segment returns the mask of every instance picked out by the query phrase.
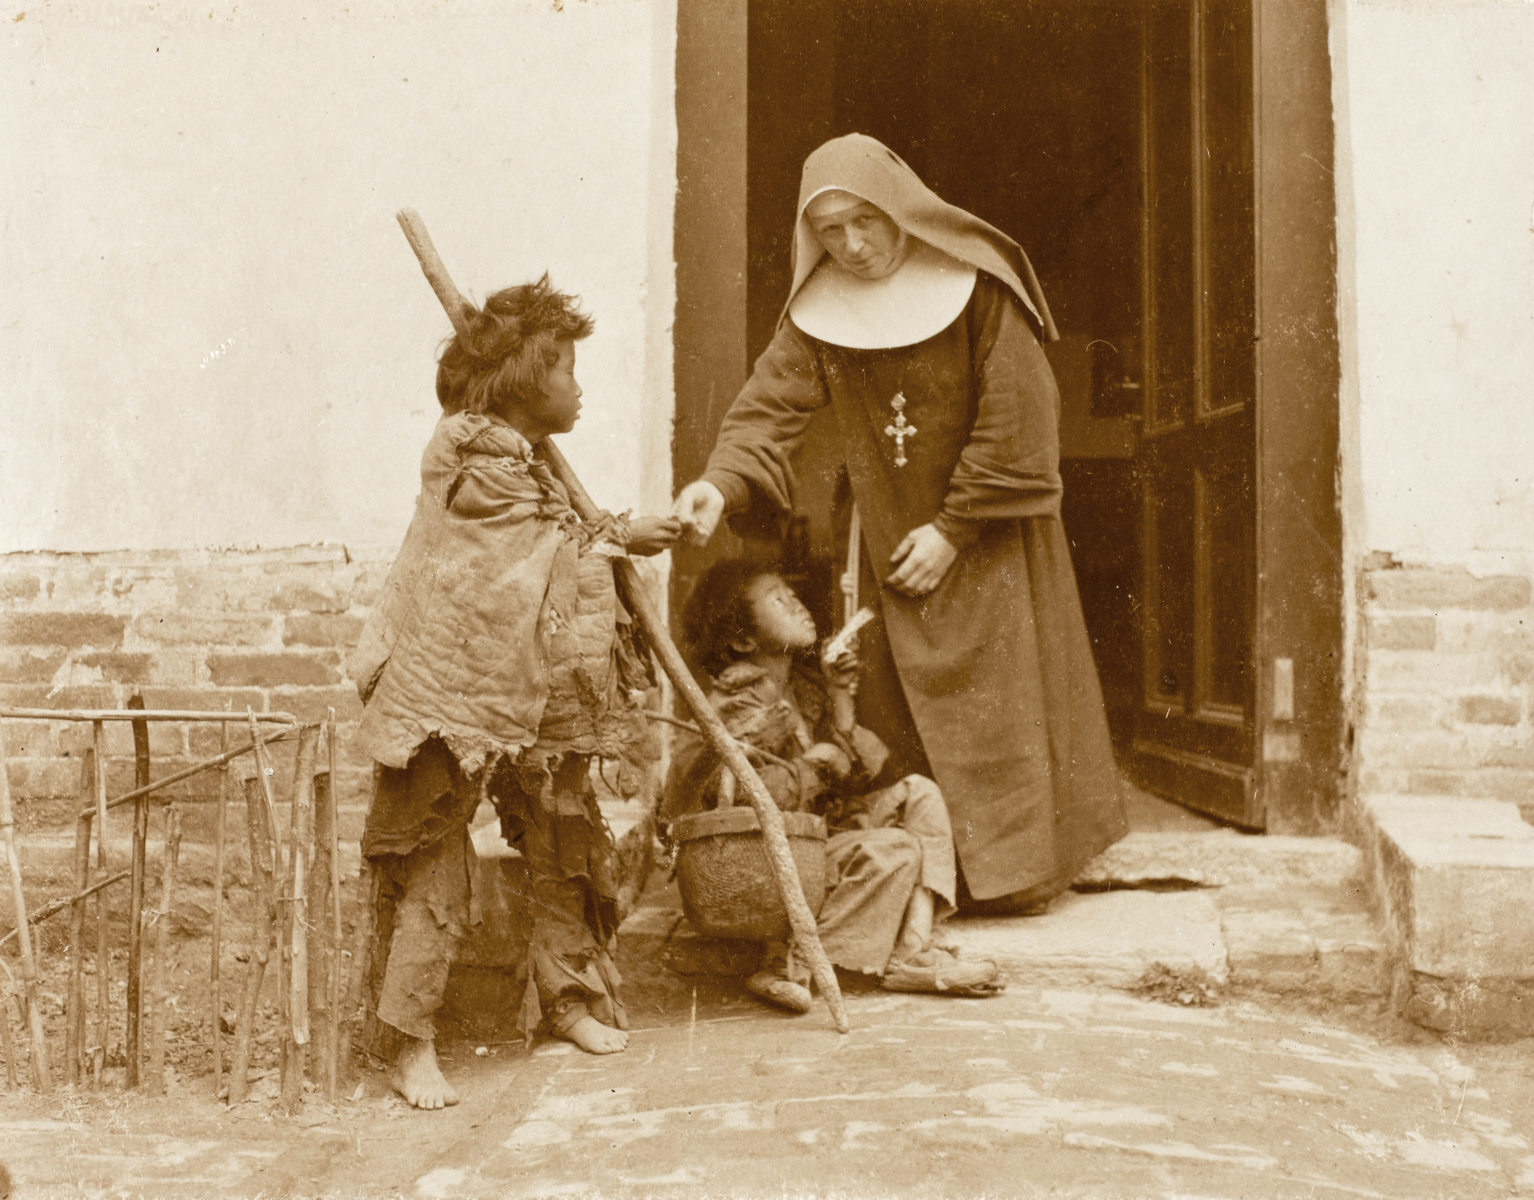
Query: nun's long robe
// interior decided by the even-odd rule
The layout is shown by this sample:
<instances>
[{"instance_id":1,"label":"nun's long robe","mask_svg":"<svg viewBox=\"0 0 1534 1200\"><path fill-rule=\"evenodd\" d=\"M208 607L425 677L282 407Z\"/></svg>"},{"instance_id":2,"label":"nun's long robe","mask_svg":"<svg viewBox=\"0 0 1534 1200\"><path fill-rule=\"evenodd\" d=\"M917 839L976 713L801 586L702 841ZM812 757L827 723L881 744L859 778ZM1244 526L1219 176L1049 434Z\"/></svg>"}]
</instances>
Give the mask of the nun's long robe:
<instances>
[{"instance_id":1,"label":"nun's long robe","mask_svg":"<svg viewBox=\"0 0 1534 1200\"><path fill-rule=\"evenodd\" d=\"M1013 293L982 272L965 309L946 329L913 345L873 350L848 348L810 337L786 318L727 414L704 477L719 487L731 512L759 503L784 512L793 508L792 456L816 410L832 407L863 532L865 602L874 597L883 619L861 634L860 720L892 747L889 775L924 770L935 778L949 806L964 881L971 898L1025 907L1063 890L1087 860L1124 834L1124 816L1101 696L1060 517L1056 386L1045 356ZM931 521L958 547L958 556L937 589L918 600L873 584L889 573L889 558L907 532ZM905 463L898 466L892 400L905 397Z\"/></svg>"}]
</instances>

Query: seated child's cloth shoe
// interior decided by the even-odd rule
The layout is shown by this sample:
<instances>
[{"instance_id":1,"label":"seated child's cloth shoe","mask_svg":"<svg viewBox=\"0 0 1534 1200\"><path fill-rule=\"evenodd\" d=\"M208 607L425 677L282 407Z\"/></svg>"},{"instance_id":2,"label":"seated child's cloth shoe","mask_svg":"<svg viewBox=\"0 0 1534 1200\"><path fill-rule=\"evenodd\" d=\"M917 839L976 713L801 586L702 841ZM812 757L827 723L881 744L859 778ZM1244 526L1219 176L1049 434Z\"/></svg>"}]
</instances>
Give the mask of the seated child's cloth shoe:
<instances>
[{"instance_id":1,"label":"seated child's cloth shoe","mask_svg":"<svg viewBox=\"0 0 1534 1200\"><path fill-rule=\"evenodd\" d=\"M812 1006L812 998L810 990L802 985L775 975L768 971L758 971L748 978L747 987L752 993L772 1003L795 1013L807 1013Z\"/></svg>"},{"instance_id":2,"label":"seated child's cloth shoe","mask_svg":"<svg viewBox=\"0 0 1534 1200\"><path fill-rule=\"evenodd\" d=\"M747 987L753 994L774 1004L797 1013L807 1013L813 1004L809 976L788 942L772 941L764 944L758 970L747 979Z\"/></svg>"},{"instance_id":3,"label":"seated child's cloth shoe","mask_svg":"<svg viewBox=\"0 0 1534 1200\"><path fill-rule=\"evenodd\" d=\"M1000 992L1004 985L998 980L999 970L995 963L986 959L961 960L953 949L929 941L922 949L907 957L891 961L880 981L885 990L900 992L916 992L971 997L991 996Z\"/></svg>"}]
</instances>

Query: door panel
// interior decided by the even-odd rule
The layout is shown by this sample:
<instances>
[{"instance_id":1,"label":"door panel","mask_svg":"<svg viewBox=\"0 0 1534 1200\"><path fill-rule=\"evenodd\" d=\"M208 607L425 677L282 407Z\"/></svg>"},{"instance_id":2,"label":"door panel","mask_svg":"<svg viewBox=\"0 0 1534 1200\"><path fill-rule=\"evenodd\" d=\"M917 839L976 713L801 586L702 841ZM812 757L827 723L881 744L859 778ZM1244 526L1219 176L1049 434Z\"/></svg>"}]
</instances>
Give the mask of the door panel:
<instances>
[{"instance_id":1,"label":"door panel","mask_svg":"<svg viewBox=\"0 0 1534 1200\"><path fill-rule=\"evenodd\" d=\"M1200 713L1215 721L1249 722L1252 687L1252 640L1250 636L1253 563L1252 526L1252 477L1247 465L1238 461L1195 471L1195 544L1197 555L1195 594L1200 601L1195 611L1195 640L1198 647L1196 692Z\"/></svg>"},{"instance_id":2,"label":"door panel","mask_svg":"<svg viewBox=\"0 0 1534 1200\"><path fill-rule=\"evenodd\" d=\"M695 474L722 411L775 325L788 281L788 236L803 155L826 138L856 128L887 140L939 194L1024 241L1067 338L1049 350L1069 406L1071 336L1088 340L1092 371L1077 370L1077 399L1104 420L1137 410L1145 448L1131 459L1129 431L1108 459L1092 444L1064 462L1066 521L1123 763L1163 795L1280 833L1326 832L1340 813L1345 763L1342 518L1337 493L1338 382L1330 4L1284 0L1146 0L681 0L677 44L678 204L677 479ZM1251 296L1257 295L1260 458L1252 458ZM828 508L830 489L810 463L802 482L811 514Z\"/></svg>"},{"instance_id":3,"label":"door panel","mask_svg":"<svg viewBox=\"0 0 1534 1200\"><path fill-rule=\"evenodd\" d=\"M1250 0L1153 0L1144 10L1143 41L1146 356L1143 436L1136 464L1141 486L1145 611L1142 646L1145 687L1134 738L1136 772L1147 786L1194 808L1255 828L1264 824L1255 786L1254 598L1256 317Z\"/></svg>"},{"instance_id":4,"label":"door panel","mask_svg":"<svg viewBox=\"0 0 1534 1200\"><path fill-rule=\"evenodd\" d=\"M1142 77L1144 204L1146 323L1155 322L1147 344L1150 385L1145 394L1144 434L1151 435L1184 428L1192 412L1197 346L1194 161L1189 102L1194 86L1188 19L1182 3L1162 3L1149 7L1144 19Z\"/></svg>"}]
</instances>

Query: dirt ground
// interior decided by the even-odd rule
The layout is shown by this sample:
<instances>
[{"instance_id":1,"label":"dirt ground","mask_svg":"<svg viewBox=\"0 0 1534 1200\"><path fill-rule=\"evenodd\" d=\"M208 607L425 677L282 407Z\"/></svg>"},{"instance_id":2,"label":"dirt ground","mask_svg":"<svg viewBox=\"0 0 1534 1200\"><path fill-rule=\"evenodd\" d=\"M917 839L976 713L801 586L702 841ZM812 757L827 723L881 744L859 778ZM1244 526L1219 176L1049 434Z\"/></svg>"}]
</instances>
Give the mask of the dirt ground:
<instances>
[{"instance_id":1,"label":"dirt ground","mask_svg":"<svg viewBox=\"0 0 1534 1200\"><path fill-rule=\"evenodd\" d=\"M1204 1198L1392 1197L1474 1199L1534 1194L1534 1043L1458 1048L1363 1010L1322 1019L1302 1009L1170 1006L1120 994L1011 989L997 1000L959 1001L858 990L847 995L853 1033L837 1036L822 1009L797 1019L761 1008L729 981L646 977L642 965L629 963L635 1012L630 1051L600 1060L547 1040L534 1047L447 1043L443 1063L464 1102L440 1114L410 1111L370 1069L348 1097L333 1105L310 1093L295 1116L278 1112L275 1074L260 1079L248 1102L230 1111L214 1100L206 1077L179 1079L164 1099L116 1090L9 1095L0 1100L0 1140L20 1197L237 1197L702 1196Z\"/></svg>"},{"instance_id":2,"label":"dirt ground","mask_svg":"<svg viewBox=\"0 0 1534 1200\"><path fill-rule=\"evenodd\" d=\"M375 1068L363 1062L333 1103L311 1086L295 1114L279 1105L276 1008L269 980L247 1101L230 1110L213 1093L209 1044L207 890L184 889L170 926L167 1096L123 1091L120 1040L121 983L113 990L113 1046L102 1087L0 1095L0 1150L19 1197L180 1197L737 1196L1025 1196L1131 1198L1443 1197L1464 1200L1534 1193L1534 1044L1459 1046L1397 1020L1378 1005L1339 1006L1040 988L1018 979L996 1000L950 1000L850 988L851 1035L836 1035L823 1008L797 1019L757 1005L733 978L677 974L650 954L620 953L634 1032L628 1053L600 1060L544 1038L534 1046L443 1039L444 1068L464 1102L440 1114L406 1107ZM247 895L234 885L225 937L225 1014L232 1014L248 946ZM44 993L56 1044L61 1047L62 976L54 964ZM66 962L67 917L56 918L45 938L48 962Z\"/></svg>"}]
</instances>

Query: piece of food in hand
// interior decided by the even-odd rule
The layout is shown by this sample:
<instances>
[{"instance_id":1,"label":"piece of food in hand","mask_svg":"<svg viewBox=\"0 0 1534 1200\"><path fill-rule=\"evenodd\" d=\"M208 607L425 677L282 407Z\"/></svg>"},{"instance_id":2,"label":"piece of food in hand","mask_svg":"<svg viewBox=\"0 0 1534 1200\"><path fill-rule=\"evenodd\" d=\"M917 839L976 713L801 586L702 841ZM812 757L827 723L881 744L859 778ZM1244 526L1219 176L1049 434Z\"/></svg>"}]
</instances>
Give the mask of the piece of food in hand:
<instances>
[{"instance_id":1,"label":"piece of food in hand","mask_svg":"<svg viewBox=\"0 0 1534 1200\"><path fill-rule=\"evenodd\" d=\"M822 655L823 662L832 662L850 649L859 631L877 617L877 611L867 605L859 609L825 645Z\"/></svg>"}]
</instances>

